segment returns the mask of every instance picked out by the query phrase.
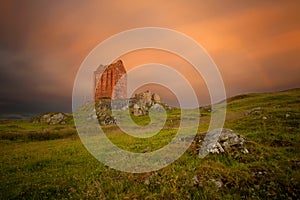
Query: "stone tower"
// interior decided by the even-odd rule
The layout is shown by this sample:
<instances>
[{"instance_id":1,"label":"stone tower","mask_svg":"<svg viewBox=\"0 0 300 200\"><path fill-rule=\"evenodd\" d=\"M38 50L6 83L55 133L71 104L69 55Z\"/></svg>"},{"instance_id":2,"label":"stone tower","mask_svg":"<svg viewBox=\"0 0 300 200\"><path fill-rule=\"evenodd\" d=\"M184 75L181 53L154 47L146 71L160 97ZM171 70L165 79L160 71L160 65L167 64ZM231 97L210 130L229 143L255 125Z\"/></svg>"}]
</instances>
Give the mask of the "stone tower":
<instances>
[{"instance_id":1,"label":"stone tower","mask_svg":"<svg viewBox=\"0 0 300 200\"><path fill-rule=\"evenodd\" d=\"M127 90L127 80L126 71L122 61L120 60L119 60L107 66L101 65L100 65L94 73L94 92L93 96L94 100L98 100L102 98L121 99L127 98L126 94Z\"/></svg>"}]
</instances>

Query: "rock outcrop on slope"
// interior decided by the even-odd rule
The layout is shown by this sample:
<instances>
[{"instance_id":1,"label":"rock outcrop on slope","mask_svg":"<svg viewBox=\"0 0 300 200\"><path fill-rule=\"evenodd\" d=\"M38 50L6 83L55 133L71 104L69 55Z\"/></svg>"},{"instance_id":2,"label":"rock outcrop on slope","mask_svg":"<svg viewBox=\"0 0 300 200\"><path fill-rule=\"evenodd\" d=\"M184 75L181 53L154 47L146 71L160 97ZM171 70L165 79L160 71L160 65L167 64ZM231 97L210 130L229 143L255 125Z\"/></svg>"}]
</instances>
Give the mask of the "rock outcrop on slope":
<instances>
[{"instance_id":1,"label":"rock outcrop on slope","mask_svg":"<svg viewBox=\"0 0 300 200\"><path fill-rule=\"evenodd\" d=\"M118 99L102 98L96 101L94 107L92 104L83 106L81 110L88 113L87 121L90 121L94 119L98 119L100 125L104 125L103 126L116 124L118 119L112 115L112 110L117 110L126 112L129 110L130 113L135 116L143 116L149 114L150 109L159 112L165 110L163 109L169 110L173 108L165 104L161 103L161 99L159 95L148 90L147 91L135 94L133 98L127 99Z\"/></svg>"},{"instance_id":2,"label":"rock outcrop on slope","mask_svg":"<svg viewBox=\"0 0 300 200\"><path fill-rule=\"evenodd\" d=\"M247 154L248 150L244 147L244 143L247 139L241 135L236 133L230 129L225 128L221 128L221 133L219 129L215 129L206 133L202 146L199 152L199 157L203 157L209 153L215 153L219 154L220 153L224 153L228 151L232 148L235 147L242 153Z\"/></svg>"},{"instance_id":3,"label":"rock outcrop on slope","mask_svg":"<svg viewBox=\"0 0 300 200\"><path fill-rule=\"evenodd\" d=\"M95 104L95 108L93 108L93 111L91 111L86 120L89 121L94 119L98 119L100 125L105 126L109 125L116 124L117 120L112 114L111 110L112 108L112 100L110 99L99 99ZM114 100L114 105L118 107L119 108L126 106L126 102L122 100L117 103L116 104Z\"/></svg>"},{"instance_id":4,"label":"rock outcrop on slope","mask_svg":"<svg viewBox=\"0 0 300 200\"><path fill-rule=\"evenodd\" d=\"M45 123L51 125L61 124L65 124L67 123L68 115L64 113L60 112L51 112L36 116L31 119L32 123Z\"/></svg>"},{"instance_id":5,"label":"rock outcrop on slope","mask_svg":"<svg viewBox=\"0 0 300 200\"><path fill-rule=\"evenodd\" d=\"M134 97L130 99L130 103L129 107L132 108L133 111L132 112L134 116L141 116L146 115L148 114L151 107L156 110L159 111L160 111L162 107L158 105L162 102L159 95L148 90L147 91L136 94L135 95Z\"/></svg>"},{"instance_id":6,"label":"rock outcrop on slope","mask_svg":"<svg viewBox=\"0 0 300 200\"><path fill-rule=\"evenodd\" d=\"M212 154L217 154L238 153L245 154L249 153L248 149L246 148L244 144L246 140L246 138L230 129L224 128L220 128L222 129L215 129L210 131L206 133L197 134L195 137L189 137L181 138L180 141L188 141L193 140L189 151L193 151L193 154L198 154L200 158L204 158L207 155L211 153Z\"/></svg>"}]
</instances>

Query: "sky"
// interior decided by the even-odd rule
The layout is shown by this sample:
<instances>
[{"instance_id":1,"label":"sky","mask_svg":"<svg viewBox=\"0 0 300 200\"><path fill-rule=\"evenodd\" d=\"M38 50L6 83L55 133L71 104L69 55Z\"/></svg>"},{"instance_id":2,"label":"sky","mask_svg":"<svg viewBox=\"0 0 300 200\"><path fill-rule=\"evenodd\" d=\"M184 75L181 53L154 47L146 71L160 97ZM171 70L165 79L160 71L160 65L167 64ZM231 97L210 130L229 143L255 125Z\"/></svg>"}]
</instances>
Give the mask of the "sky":
<instances>
[{"instance_id":1,"label":"sky","mask_svg":"<svg viewBox=\"0 0 300 200\"><path fill-rule=\"evenodd\" d=\"M130 29L144 27L161 27L175 30L183 33L192 38L205 48L218 67L223 79L227 96L232 96L245 93L278 91L293 88L300 87L300 21L300 1L254 1L234 1L230 0L218 1L180 0L164 1L142 1L138 0L124 1L82 1L77 0L69 1L64 0L60 1L12 1L2 1L0 9L0 70L0 118L20 118L30 115L52 111L72 112L72 95L73 85L78 69L85 58L94 47L114 34ZM121 56L126 68L130 70L137 65L149 62L161 62L178 66L191 81L201 102L207 103L205 92L205 85L201 79L193 79L193 69L189 70L183 62L171 55L164 57L165 53L146 50ZM168 96L162 96L167 100Z\"/></svg>"}]
</instances>

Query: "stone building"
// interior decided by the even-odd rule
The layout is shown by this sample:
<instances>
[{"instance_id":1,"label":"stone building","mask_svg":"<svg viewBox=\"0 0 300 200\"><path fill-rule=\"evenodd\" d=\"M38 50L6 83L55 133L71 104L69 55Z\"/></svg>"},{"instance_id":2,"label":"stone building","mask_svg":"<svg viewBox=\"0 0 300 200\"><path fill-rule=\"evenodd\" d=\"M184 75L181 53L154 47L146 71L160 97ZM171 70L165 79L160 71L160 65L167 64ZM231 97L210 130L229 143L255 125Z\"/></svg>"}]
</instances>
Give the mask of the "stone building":
<instances>
[{"instance_id":1,"label":"stone building","mask_svg":"<svg viewBox=\"0 0 300 200\"><path fill-rule=\"evenodd\" d=\"M102 98L121 99L123 99L127 97L126 93L127 91L127 77L125 68L122 61L120 60L119 60L107 66L103 65L100 65L94 73L94 92L93 96L94 100L98 100Z\"/></svg>"}]
</instances>

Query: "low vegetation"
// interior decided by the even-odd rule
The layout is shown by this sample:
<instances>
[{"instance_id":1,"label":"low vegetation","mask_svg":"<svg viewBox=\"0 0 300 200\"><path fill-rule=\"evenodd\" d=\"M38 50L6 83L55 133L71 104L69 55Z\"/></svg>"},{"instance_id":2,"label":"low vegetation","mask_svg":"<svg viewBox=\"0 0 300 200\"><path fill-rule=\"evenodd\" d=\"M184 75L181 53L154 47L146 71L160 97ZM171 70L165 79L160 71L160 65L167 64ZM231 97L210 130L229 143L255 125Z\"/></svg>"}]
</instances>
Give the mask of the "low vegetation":
<instances>
[{"instance_id":1,"label":"low vegetation","mask_svg":"<svg viewBox=\"0 0 300 200\"><path fill-rule=\"evenodd\" d=\"M242 95L228 99L226 121L224 127L231 129L247 138L246 147L250 154L243 154L232 151L222 154L211 154L202 159L198 158L198 148L193 145L177 160L169 166L154 172L138 174L126 173L109 168L95 159L86 149L77 135L75 126L72 120L63 125L34 124L29 121L0 121L0 128L1 158L0 172L1 176L0 189L1 199L101 199L299 199L300 185L300 89L275 93ZM109 139L114 143L124 149L135 152L152 151L160 148L169 142L176 133L180 122L180 110L176 109L168 111L167 123L157 136L146 139L138 139L123 133L114 125L103 128ZM199 129L199 136L204 136L209 123L210 115L210 107L200 108L201 118ZM149 121L148 116L138 117L132 117L139 125L146 125Z\"/></svg>"}]
</instances>

